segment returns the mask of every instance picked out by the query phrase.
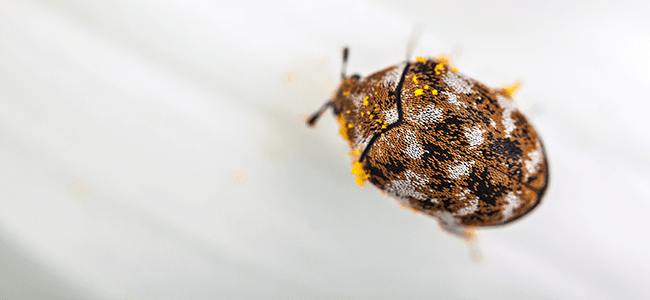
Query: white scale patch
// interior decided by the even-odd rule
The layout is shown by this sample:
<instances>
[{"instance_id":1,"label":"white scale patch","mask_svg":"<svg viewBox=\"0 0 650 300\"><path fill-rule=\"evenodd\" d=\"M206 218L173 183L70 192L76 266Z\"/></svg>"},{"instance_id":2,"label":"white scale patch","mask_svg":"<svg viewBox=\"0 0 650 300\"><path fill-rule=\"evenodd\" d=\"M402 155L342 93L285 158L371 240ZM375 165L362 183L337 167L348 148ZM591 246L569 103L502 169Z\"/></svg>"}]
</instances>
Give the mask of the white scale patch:
<instances>
[{"instance_id":1,"label":"white scale patch","mask_svg":"<svg viewBox=\"0 0 650 300\"><path fill-rule=\"evenodd\" d=\"M452 71L448 71L443 78L443 80L447 85L452 87L457 93L467 94L476 93L472 89L474 86L470 79L463 76L458 73Z\"/></svg>"},{"instance_id":2,"label":"white scale patch","mask_svg":"<svg viewBox=\"0 0 650 300\"><path fill-rule=\"evenodd\" d=\"M537 147L537 149L528 153L529 160L525 160L524 163L527 173L525 176L525 180L528 180L528 177L533 174L539 171L541 162L542 162L543 156L541 146L538 142Z\"/></svg>"},{"instance_id":3,"label":"white scale patch","mask_svg":"<svg viewBox=\"0 0 650 300\"><path fill-rule=\"evenodd\" d=\"M515 209L519 207L522 203L521 199L515 195L511 190L505 197L505 200L507 204L503 206L503 212L504 220L505 220L509 219Z\"/></svg>"},{"instance_id":4,"label":"white scale patch","mask_svg":"<svg viewBox=\"0 0 650 300\"><path fill-rule=\"evenodd\" d=\"M355 106L358 109L362 104L365 97L359 94L351 94L350 96L352 100L352 102Z\"/></svg>"},{"instance_id":5,"label":"white scale patch","mask_svg":"<svg viewBox=\"0 0 650 300\"><path fill-rule=\"evenodd\" d=\"M449 176L450 178L455 179L460 179L462 175L463 176L469 176L471 167L475 162L476 161L474 161L468 162L461 162L459 165L455 166L451 166L448 168Z\"/></svg>"},{"instance_id":6,"label":"white scale patch","mask_svg":"<svg viewBox=\"0 0 650 300\"><path fill-rule=\"evenodd\" d=\"M430 180L423 175L421 176L417 174L410 170L407 170L404 174L405 179L401 180L393 180L385 186L385 191L392 196L393 196L401 202L410 205L408 201L407 196L418 200L424 200L428 197L426 195L415 190L422 187Z\"/></svg>"},{"instance_id":7,"label":"white scale patch","mask_svg":"<svg viewBox=\"0 0 650 300\"><path fill-rule=\"evenodd\" d=\"M404 140L408 145L407 147L403 152L411 157L411 159L420 159L421 157L425 152L421 145L418 142L416 136L414 132L410 130L406 130L406 134L405 135Z\"/></svg>"},{"instance_id":8,"label":"white scale patch","mask_svg":"<svg viewBox=\"0 0 650 300\"><path fill-rule=\"evenodd\" d=\"M409 99L411 94L409 89L404 89L403 87L401 94L401 100L403 101Z\"/></svg>"},{"instance_id":9,"label":"white scale patch","mask_svg":"<svg viewBox=\"0 0 650 300\"><path fill-rule=\"evenodd\" d=\"M406 62L403 62L398 65L388 72L386 74L382 79L381 83L385 86L397 85L400 79L405 66Z\"/></svg>"},{"instance_id":10,"label":"white scale patch","mask_svg":"<svg viewBox=\"0 0 650 300\"><path fill-rule=\"evenodd\" d=\"M387 137L388 136L380 136L379 139L383 144L382 148L383 147L388 147L395 148L395 146L391 143ZM380 148L382 147L377 147Z\"/></svg>"},{"instance_id":11,"label":"white scale patch","mask_svg":"<svg viewBox=\"0 0 650 300\"><path fill-rule=\"evenodd\" d=\"M388 124L391 124L397 121L399 117L398 113L397 108L393 108L393 109L387 111L383 111L384 114L386 119L385 118L385 122Z\"/></svg>"},{"instance_id":12,"label":"white scale patch","mask_svg":"<svg viewBox=\"0 0 650 300\"><path fill-rule=\"evenodd\" d=\"M511 116L512 112L517 109L514 102L504 96L496 94L497 99L499 104L504 110L502 116L502 123L505 128L506 137L510 137L512 131L516 129L515 120Z\"/></svg>"},{"instance_id":13,"label":"white scale patch","mask_svg":"<svg viewBox=\"0 0 650 300\"><path fill-rule=\"evenodd\" d=\"M434 108L436 107L432 104L420 109L418 114L413 116L408 116L408 120L416 123L420 125L426 125L427 123L431 123L441 121L443 118L443 109L439 108Z\"/></svg>"},{"instance_id":14,"label":"white scale patch","mask_svg":"<svg viewBox=\"0 0 650 300\"><path fill-rule=\"evenodd\" d=\"M457 109L460 109L460 106L467 107L465 104L459 101L458 100L458 96L454 93L447 91L445 91L441 93L444 94L446 96L449 103L455 105Z\"/></svg>"},{"instance_id":15,"label":"white scale patch","mask_svg":"<svg viewBox=\"0 0 650 300\"><path fill-rule=\"evenodd\" d=\"M479 197L474 197L474 199L469 200L469 206L461 208L456 214L458 216L463 216L472 213L476 212L478 209L478 203ZM456 195L460 201L464 201L467 200L467 195L471 194L471 190L467 189L466 189L460 194Z\"/></svg>"},{"instance_id":16,"label":"white scale patch","mask_svg":"<svg viewBox=\"0 0 650 300\"><path fill-rule=\"evenodd\" d=\"M482 130L478 125L471 129L464 127L465 132L464 134L466 137L470 145L470 149L474 148L479 145L481 145L484 141L482 134L486 132L486 130Z\"/></svg>"}]
</instances>

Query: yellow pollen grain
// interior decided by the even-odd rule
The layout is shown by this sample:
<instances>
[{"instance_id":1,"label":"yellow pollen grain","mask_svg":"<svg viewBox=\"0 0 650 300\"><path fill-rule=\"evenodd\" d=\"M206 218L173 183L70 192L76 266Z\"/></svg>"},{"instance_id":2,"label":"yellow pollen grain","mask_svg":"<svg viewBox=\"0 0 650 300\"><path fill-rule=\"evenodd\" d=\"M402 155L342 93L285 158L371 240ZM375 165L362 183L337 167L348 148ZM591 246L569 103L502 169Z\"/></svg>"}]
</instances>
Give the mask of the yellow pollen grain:
<instances>
[{"instance_id":1,"label":"yellow pollen grain","mask_svg":"<svg viewBox=\"0 0 650 300\"><path fill-rule=\"evenodd\" d=\"M427 85L425 85L424 89L429 89L429 86Z\"/></svg>"},{"instance_id":2,"label":"yellow pollen grain","mask_svg":"<svg viewBox=\"0 0 650 300\"><path fill-rule=\"evenodd\" d=\"M290 82L291 82L295 81L296 77L296 73L294 72L289 72L287 75L287 81Z\"/></svg>"},{"instance_id":3,"label":"yellow pollen grain","mask_svg":"<svg viewBox=\"0 0 650 300\"><path fill-rule=\"evenodd\" d=\"M373 119L374 117L374 115L372 114L370 114L370 119Z\"/></svg>"},{"instance_id":4,"label":"yellow pollen grain","mask_svg":"<svg viewBox=\"0 0 650 300\"><path fill-rule=\"evenodd\" d=\"M383 133L381 133L382 138L385 134ZM383 125L382 128L385 128Z\"/></svg>"},{"instance_id":5,"label":"yellow pollen grain","mask_svg":"<svg viewBox=\"0 0 650 300\"><path fill-rule=\"evenodd\" d=\"M446 55L440 55L436 57L436 61L440 62L441 63L446 64L450 62L450 57Z\"/></svg>"},{"instance_id":6,"label":"yellow pollen grain","mask_svg":"<svg viewBox=\"0 0 650 300\"><path fill-rule=\"evenodd\" d=\"M346 123L344 118L342 114L338 119L340 126L340 134L346 141L349 140L348 133L347 135Z\"/></svg>"},{"instance_id":7,"label":"yellow pollen grain","mask_svg":"<svg viewBox=\"0 0 650 300\"><path fill-rule=\"evenodd\" d=\"M454 67L450 70L452 70L452 72L456 73L459 71Z\"/></svg>"},{"instance_id":8,"label":"yellow pollen grain","mask_svg":"<svg viewBox=\"0 0 650 300\"><path fill-rule=\"evenodd\" d=\"M352 128L355 126L352 124L348 124L348 128Z\"/></svg>"},{"instance_id":9,"label":"yellow pollen grain","mask_svg":"<svg viewBox=\"0 0 650 300\"><path fill-rule=\"evenodd\" d=\"M432 90L432 95L434 95L434 96L438 94L438 91L435 89Z\"/></svg>"},{"instance_id":10,"label":"yellow pollen grain","mask_svg":"<svg viewBox=\"0 0 650 300\"><path fill-rule=\"evenodd\" d=\"M422 95L423 93L423 89L418 89L416 90L415 90L414 94L417 95Z\"/></svg>"},{"instance_id":11,"label":"yellow pollen grain","mask_svg":"<svg viewBox=\"0 0 650 300\"><path fill-rule=\"evenodd\" d=\"M418 84L417 77L415 74L413 77L413 82L416 84Z\"/></svg>"},{"instance_id":12,"label":"yellow pollen grain","mask_svg":"<svg viewBox=\"0 0 650 300\"><path fill-rule=\"evenodd\" d=\"M377 95L377 92L374 92L374 95Z\"/></svg>"},{"instance_id":13,"label":"yellow pollen grain","mask_svg":"<svg viewBox=\"0 0 650 300\"><path fill-rule=\"evenodd\" d=\"M346 113L350 114L351 112L351 110L347 110Z\"/></svg>"},{"instance_id":14,"label":"yellow pollen grain","mask_svg":"<svg viewBox=\"0 0 650 300\"><path fill-rule=\"evenodd\" d=\"M521 81L518 81L514 83L514 84L506 86L502 88L503 92L510 98L512 98L512 97L517 90L521 87L522 83Z\"/></svg>"},{"instance_id":15,"label":"yellow pollen grain","mask_svg":"<svg viewBox=\"0 0 650 300\"><path fill-rule=\"evenodd\" d=\"M387 128L386 125L382 125L381 127L382 129L386 129ZM383 132L382 135L383 137Z\"/></svg>"},{"instance_id":16,"label":"yellow pollen grain","mask_svg":"<svg viewBox=\"0 0 650 300\"><path fill-rule=\"evenodd\" d=\"M361 125L359 123L358 127L361 128Z\"/></svg>"},{"instance_id":17,"label":"yellow pollen grain","mask_svg":"<svg viewBox=\"0 0 650 300\"><path fill-rule=\"evenodd\" d=\"M351 174L356 175L355 182L361 186L363 186L364 180L368 178L369 176L363 168L363 164L359 162L355 162L351 171Z\"/></svg>"},{"instance_id":18,"label":"yellow pollen grain","mask_svg":"<svg viewBox=\"0 0 650 300\"><path fill-rule=\"evenodd\" d=\"M382 120L380 119L375 120L378 122L376 123L382 123Z\"/></svg>"},{"instance_id":19,"label":"yellow pollen grain","mask_svg":"<svg viewBox=\"0 0 650 300\"><path fill-rule=\"evenodd\" d=\"M436 75L440 75L442 70L444 70L444 65L441 63L440 63L436 65L434 69Z\"/></svg>"},{"instance_id":20,"label":"yellow pollen grain","mask_svg":"<svg viewBox=\"0 0 650 300\"><path fill-rule=\"evenodd\" d=\"M425 63L427 62L427 59L423 57L418 57L420 56L416 57L416 59L418 62Z\"/></svg>"},{"instance_id":21,"label":"yellow pollen grain","mask_svg":"<svg viewBox=\"0 0 650 300\"><path fill-rule=\"evenodd\" d=\"M350 91L344 91L343 95L346 96L350 94Z\"/></svg>"},{"instance_id":22,"label":"yellow pollen grain","mask_svg":"<svg viewBox=\"0 0 650 300\"><path fill-rule=\"evenodd\" d=\"M360 154L360 150L358 149L356 149L354 153L354 154L358 156Z\"/></svg>"}]
</instances>

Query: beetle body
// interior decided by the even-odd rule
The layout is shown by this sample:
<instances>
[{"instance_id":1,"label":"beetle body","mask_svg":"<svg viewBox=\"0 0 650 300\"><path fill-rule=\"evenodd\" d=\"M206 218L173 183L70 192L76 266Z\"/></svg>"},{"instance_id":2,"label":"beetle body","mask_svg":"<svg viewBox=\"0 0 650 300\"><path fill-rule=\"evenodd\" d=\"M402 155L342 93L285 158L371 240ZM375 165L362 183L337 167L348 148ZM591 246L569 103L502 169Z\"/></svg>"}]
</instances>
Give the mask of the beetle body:
<instances>
[{"instance_id":1,"label":"beetle body","mask_svg":"<svg viewBox=\"0 0 650 300\"><path fill-rule=\"evenodd\" d=\"M492 89L457 72L444 58L434 59L419 58L412 62L406 61L365 77L345 76L334 98L309 121L314 123L324 108L331 107L341 126L340 133L349 144L357 183L370 182L407 207L439 219L442 227L451 233L467 237L469 228L504 224L517 219L529 212L539 203L547 187L548 169L543 145L532 126L517 109L511 98L512 88Z\"/></svg>"}]
</instances>

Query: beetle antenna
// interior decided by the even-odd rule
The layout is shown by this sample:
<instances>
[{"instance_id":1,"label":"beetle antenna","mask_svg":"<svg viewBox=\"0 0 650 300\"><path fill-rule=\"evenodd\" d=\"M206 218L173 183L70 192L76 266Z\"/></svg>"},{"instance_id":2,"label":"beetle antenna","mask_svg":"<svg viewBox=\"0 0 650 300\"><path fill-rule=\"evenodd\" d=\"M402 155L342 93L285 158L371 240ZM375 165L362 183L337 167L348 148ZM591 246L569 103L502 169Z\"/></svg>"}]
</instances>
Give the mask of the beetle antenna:
<instances>
[{"instance_id":1,"label":"beetle antenna","mask_svg":"<svg viewBox=\"0 0 650 300\"><path fill-rule=\"evenodd\" d=\"M307 125L310 127L313 127L322 114L331 106L332 106L332 102L331 101L327 101L319 110L312 114L307 121Z\"/></svg>"},{"instance_id":2,"label":"beetle antenna","mask_svg":"<svg viewBox=\"0 0 650 300\"><path fill-rule=\"evenodd\" d=\"M332 101L327 101L319 110L314 113L308 118L307 123L309 127L313 127L322 114L330 107L333 107ZM343 80L345 80L346 76L346 72L349 53L349 51L348 47L344 47L342 55L343 55L342 63L341 78Z\"/></svg>"},{"instance_id":3,"label":"beetle antenna","mask_svg":"<svg viewBox=\"0 0 650 300\"><path fill-rule=\"evenodd\" d=\"M341 78L343 81L346 77L346 72L348 60L348 56L349 52L348 47L345 47L343 50L342 71L341 69Z\"/></svg>"},{"instance_id":4,"label":"beetle antenna","mask_svg":"<svg viewBox=\"0 0 650 300\"><path fill-rule=\"evenodd\" d=\"M416 46L423 31L423 27L422 24L418 23L419 24L416 24L412 31L407 45L406 60L408 61L411 57Z\"/></svg>"}]
</instances>

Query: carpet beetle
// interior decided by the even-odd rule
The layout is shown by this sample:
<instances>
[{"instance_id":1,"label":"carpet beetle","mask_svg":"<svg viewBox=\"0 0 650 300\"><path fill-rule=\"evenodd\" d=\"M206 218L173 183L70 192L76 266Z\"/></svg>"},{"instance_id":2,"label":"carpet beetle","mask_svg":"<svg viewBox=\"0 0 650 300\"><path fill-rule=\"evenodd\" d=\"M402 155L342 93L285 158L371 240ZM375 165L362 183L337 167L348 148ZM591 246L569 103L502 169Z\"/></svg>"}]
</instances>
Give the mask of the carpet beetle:
<instances>
[{"instance_id":1,"label":"carpet beetle","mask_svg":"<svg viewBox=\"0 0 650 300\"><path fill-rule=\"evenodd\" d=\"M501 225L519 219L538 205L546 190L548 179L548 168L544 147L533 127L517 109L511 97L518 85L499 89L492 89L460 73L443 57L431 59L419 57L414 61L405 61L365 77L345 75L348 53L347 47L343 52L342 82L335 95L307 120L308 125L313 126L325 110L331 107L340 125L340 134L349 144L353 163L352 170L359 185L369 181L406 207L438 219L442 228L451 233L463 237L470 237L475 227Z\"/></svg>"}]
</instances>

